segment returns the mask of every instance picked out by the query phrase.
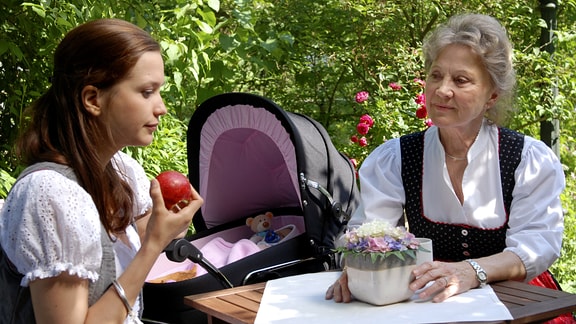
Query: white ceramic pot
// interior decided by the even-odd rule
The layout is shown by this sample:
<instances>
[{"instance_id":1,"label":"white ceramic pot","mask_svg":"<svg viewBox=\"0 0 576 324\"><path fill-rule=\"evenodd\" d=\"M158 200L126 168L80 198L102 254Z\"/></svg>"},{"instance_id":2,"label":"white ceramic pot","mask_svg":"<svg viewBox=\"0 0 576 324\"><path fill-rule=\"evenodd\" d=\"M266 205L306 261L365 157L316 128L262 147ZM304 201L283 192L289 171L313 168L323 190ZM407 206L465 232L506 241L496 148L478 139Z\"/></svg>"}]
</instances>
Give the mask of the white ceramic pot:
<instances>
[{"instance_id":1,"label":"white ceramic pot","mask_svg":"<svg viewBox=\"0 0 576 324\"><path fill-rule=\"evenodd\" d=\"M422 249L417 252L417 265L419 265L425 262L433 262L433 247L432 240L428 238L416 238L419 242Z\"/></svg>"},{"instance_id":2,"label":"white ceramic pot","mask_svg":"<svg viewBox=\"0 0 576 324\"><path fill-rule=\"evenodd\" d=\"M374 264L371 260L370 255L347 255L345 258L346 269L348 277L348 286L352 294L357 300L379 306L400 302L408 299L413 295L413 291L408 288L409 284L414 278L412 271L416 266L416 259L406 256L404 261L393 255L386 258L379 258Z\"/></svg>"}]
</instances>

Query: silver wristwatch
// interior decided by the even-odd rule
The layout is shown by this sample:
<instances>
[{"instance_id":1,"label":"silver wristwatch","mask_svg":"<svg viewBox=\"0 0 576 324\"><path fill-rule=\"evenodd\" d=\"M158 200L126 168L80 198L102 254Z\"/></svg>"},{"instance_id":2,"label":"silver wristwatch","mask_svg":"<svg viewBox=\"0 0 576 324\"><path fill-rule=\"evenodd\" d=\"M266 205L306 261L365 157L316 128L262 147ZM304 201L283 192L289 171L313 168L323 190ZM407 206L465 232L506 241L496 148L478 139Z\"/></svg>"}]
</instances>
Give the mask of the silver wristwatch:
<instances>
[{"instance_id":1,"label":"silver wristwatch","mask_svg":"<svg viewBox=\"0 0 576 324\"><path fill-rule=\"evenodd\" d=\"M479 286L480 288L484 287L487 283L487 275L484 269L475 261L471 259L464 260L469 263L475 271L476 273L476 277L480 284Z\"/></svg>"}]
</instances>

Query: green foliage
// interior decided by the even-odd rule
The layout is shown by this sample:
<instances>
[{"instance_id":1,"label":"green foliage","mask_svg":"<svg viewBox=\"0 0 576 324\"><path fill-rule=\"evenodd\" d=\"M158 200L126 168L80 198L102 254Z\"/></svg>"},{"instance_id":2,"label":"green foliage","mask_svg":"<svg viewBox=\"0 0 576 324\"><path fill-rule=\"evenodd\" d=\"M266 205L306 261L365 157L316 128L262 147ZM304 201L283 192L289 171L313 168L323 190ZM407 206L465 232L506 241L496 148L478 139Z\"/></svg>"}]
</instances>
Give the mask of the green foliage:
<instances>
[{"instance_id":1,"label":"green foliage","mask_svg":"<svg viewBox=\"0 0 576 324\"><path fill-rule=\"evenodd\" d=\"M0 199L6 197L15 180L9 173L4 170L0 169Z\"/></svg>"},{"instance_id":2,"label":"green foliage","mask_svg":"<svg viewBox=\"0 0 576 324\"><path fill-rule=\"evenodd\" d=\"M351 105L355 116L359 117L364 114L370 115L374 120L374 124L366 136L368 145L363 146L349 140L339 145L340 149L348 156L355 159L359 166L366 156L378 146L388 139L394 138L426 128L424 120L416 117L416 111L419 106L415 100L417 96L423 93L423 88L421 83L423 76L423 64L420 59L420 54L419 50L405 51L399 49L394 57L398 59L397 63L393 61L387 64L380 64L375 67L375 71L371 78L373 82L365 89L359 89L370 93L369 99L361 104L353 103ZM359 138L362 134L356 134L356 126L360 120L351 118L343 122L347 127L350 137L355 135ZM401 88L395 90L390 84L395 84Z\"/></svg>"},{"instance_id":3,"label":"green foliage","mask_svg":"<svg viewBox=\"0 0 576 324\"><path fill-rule=\"evenodd\" d=\"M0 0L3 9L0 13L0 187L0 199L4 196L21 167L11 148L22 123L22 111L49 86L54 48L68 30L84 21L104 17L122 18L135 23L149 31L162 45L166 65L166 82L162 95L171 114L164 116L153 145L145 148L126 148L127 152L143 163L150 178L161 170L172 169L187 173L185 126L197 106L207 98L222 92L239 91L261 94L273 100L286 110L306 114L321 122L327 129L336 147L361 162L373 148L388 139L425 127L422 119L416 119L414 97L421 91L414 78L425 79L420 53L422 39L435 25L456 13L475 12L490 14L499 19L507 28L513 41L518 78L517 112L510 121L509 127L539 138L542 124L557 119L560 124L560 156L566 170L567 188L562 198L566 211L566 226L563 255L552 268L566 290L576 292L574 231L575 213L576 122L574 116L576 97L576 0L558 0L557 29L553 34L554 53L549 52L550 44L540 44L545 22L541 18L540 1L517 1L513 0L427 1L326 0L321 2L305 0L162 0L148 2L100 0L36 1ZM376 121L368 136L368 146L360 147L349 140L355 134L359 116L369 113ZM359 91L369 91L370 99L362 104L355 103L354 96ZM388 86L392 81L403 86L395 91Z\"/></svg>"},{"instance_id":4,"label":"green foliage","mask_svg":"<svg viewBox=\"0 0 576 324\"><path fill-rule=\"evenodd\" d=\"M183 121L176 119L171 113L161 117L160 125L154 135L154 141L149 146L143 147L129 147L124 149L125 153L133 157L143 166L148 178L152 179L157 176L161 171L172 170L178 171L184 174L188 174L186 139L186 134L187 126Z\"/></svg>"},{"instance_id":5,"label":"green foliage","mask_svg":"<svg viewBox=\"0 0 576 324\"><path fill-rule=\"evenodd\" d=\"M416 259L417 257L416 250L409 249L400 251L376 252L369 252L371 253L348 250L344 248L338 248L334 250L334 251L343 255L344 258L349 257L355 256L361 259L368 256L373 264L382 263L385 259L394 257L402 261L406 261L406 258Z\"/></svg>"},{"instance_id":6,"label":"green foliage","mask_svg":"<svg viewBox=\"0 0 576 324\"><path fill-rule=\"evenodd\" d=\"M576 257L576 208L574 202L576 199L576 174L572 168L567 174L567 187L562 196L562 200L565 208L565 220L564 224L565 228L564 238L562 252L561 256L551 268L552 273L554 273L564 290L574 293L576 293L576 263L574 262Z\"/></svg>"}]
</instances>

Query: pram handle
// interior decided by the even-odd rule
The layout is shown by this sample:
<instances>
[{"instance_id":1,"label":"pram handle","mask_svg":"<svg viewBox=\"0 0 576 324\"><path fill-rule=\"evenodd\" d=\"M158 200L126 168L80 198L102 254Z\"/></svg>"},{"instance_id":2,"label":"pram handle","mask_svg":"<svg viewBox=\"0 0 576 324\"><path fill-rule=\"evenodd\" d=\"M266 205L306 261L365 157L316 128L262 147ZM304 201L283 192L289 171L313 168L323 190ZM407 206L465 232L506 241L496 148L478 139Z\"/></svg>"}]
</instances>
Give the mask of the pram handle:
<instances>
[{"instance_id":1,"label":"pram handle","mask_svg":"<svg viewBox=\"0 0 576 324\"><path fill-rule=\"evenodd\" d=\"M309 187L307 188L312 188L318 190L321 194L325 196L330 206L332 214L342 225L346 225L351 218L349 214L345 212L342 208L342 204L339 202L334 200L330 192L319 183L313 180L309 179L302 173L300 175L301 186L304 188Z\"/></svg>"},{"instance_id":2,"label":"pram handle","mask_svg":"<svg viewBox=\"0 0 576 324\"><path fill-rule=\"evenodd\" d=\"M210 274L220 281L224 288L233 288L232 284L221 271L220 271L205 258L200 250L195 247L192 243L187 240L182 238L173 240L165 249L164 251L168 259L175 262L183 262L186 258L200 265Z\"/></svg>"}]
</instances>

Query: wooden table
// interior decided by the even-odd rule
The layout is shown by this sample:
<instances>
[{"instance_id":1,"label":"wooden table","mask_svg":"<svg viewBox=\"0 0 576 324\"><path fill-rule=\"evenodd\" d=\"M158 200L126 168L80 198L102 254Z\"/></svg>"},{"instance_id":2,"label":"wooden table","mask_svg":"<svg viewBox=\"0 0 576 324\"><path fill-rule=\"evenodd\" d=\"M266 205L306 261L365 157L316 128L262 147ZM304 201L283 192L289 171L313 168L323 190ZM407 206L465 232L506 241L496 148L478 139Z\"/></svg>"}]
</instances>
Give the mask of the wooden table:
<instances>
[{"instance_id":1,"label":"wooden table","mask_svg":"<svg viewBox=\"0 0 576 324\"><path fill-rule=\"evenodd\" d=\"M510 321L506 323L539 323L553 318L565 313L576 311L576 295L564 292L531 285L524 283L513 281L507 281L498 283L492 284L491 286L500 300L508 309L514 319Z\"/></svg>"},{"instance_id":2,"label":"wooden table","mask_svg":"<svg viewBox=\"0 0 576 324\"><path fill-rule=\"evenodd\" d=\"M513 281L490 284L496 294L511 313L513 320L502 322L503 323L540 323L568 312L576 311L576 295ZM224 323L239 324L254 323L260 304L266 283L255 284L184 297L184 303L207 314L209 324Z\"/></svg>"},{"instance_id":3,"label":"wooden table","mask_svg":"<svg viewBox=\"0 0 576 324\"><path fill-rule=\"evenodd\" d=\"M208 318L208 324L225 323L237 324L250 323L254 323L258 311L265 287L266 283L262 283L254 284L205 293L185 297L184 303L207 314Z\"/></svg>"}]
</instances>

